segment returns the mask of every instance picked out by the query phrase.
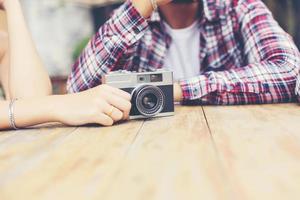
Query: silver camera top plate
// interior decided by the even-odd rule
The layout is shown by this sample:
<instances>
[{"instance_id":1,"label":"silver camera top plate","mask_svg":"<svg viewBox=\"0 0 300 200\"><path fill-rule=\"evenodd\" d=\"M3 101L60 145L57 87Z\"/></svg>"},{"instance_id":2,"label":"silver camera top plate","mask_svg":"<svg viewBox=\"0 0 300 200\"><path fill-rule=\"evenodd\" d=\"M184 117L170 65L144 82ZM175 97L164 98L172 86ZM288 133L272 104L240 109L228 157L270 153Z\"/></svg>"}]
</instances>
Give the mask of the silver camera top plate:
<instances>
[{"instance_id":1,"label":"silver camera top plate","mask_svg":"<svg viewBox=\"0 0 300 200\"><path fill-rule=\"evenodd\" d=\"M102 78L102 83L107 84L114 87L121 88L127 88L136 87L137 85L146 84L155 85L153 86L172 85L173 83L173 72L168 70L161 69L159 70L148 72L132 72L124 70L122 70L111 72L104 76L103 80Z\"/></svg>"}]
</instances>

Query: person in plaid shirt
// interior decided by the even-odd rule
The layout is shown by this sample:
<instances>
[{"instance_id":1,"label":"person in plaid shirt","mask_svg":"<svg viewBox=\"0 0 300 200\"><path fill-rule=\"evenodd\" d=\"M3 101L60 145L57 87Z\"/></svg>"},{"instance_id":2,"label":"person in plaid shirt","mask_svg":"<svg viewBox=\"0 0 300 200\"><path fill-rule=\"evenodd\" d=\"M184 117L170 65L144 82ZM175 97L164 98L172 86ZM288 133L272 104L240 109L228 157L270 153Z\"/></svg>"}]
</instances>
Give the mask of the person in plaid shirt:
<instances>
[{"instance_id":1,"label":"person in plaid shirt","mask_svg":"<svg viewBox=\"0 0 300 200\"><path fill-rule=\"evenodd\" d=\"M199 70L196 76L190 77L183 77L175 82L175 101L183 101L210 104L245 104L289 102L296 99L295 87L300 65L300 56L297 48L289 35L282 30L270 12L260 0L208 0L194 1L190 3L184 2L171 2L171 0L128 0L116 10L112 16L99 30L86 47L74 65L68 80L67 88L70 93L83 91L101 84L101 77L111 71L122 69L133 71L150 71L165 67L166 58L173 43L167 28L185 28L197 21L199 33L198 58L199 66L186 66L183 63L182 68ZM297 94L300 94L300 77L297 89ZM159 7L159 11L154 11L156 2ZM191 52L182 52L188 56Z\"/></svg>"}]
</instances>

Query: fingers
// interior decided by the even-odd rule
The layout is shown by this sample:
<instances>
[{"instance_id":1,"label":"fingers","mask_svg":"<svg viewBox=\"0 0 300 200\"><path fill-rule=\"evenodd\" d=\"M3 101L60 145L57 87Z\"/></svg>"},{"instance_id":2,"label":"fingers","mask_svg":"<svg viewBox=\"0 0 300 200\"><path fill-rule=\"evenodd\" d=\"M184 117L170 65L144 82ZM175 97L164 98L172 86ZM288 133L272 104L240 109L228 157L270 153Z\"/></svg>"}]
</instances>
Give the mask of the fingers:
<instances>
[{"instance_id":1,"label":"fingers","mask_svg":"<svg viewBox=\"0 0 300 200\"><path fill-rule=\"evenodd\" d=\"M119 89L108 86L107 89L108 89L114 94L108 98L109 103L113 105L122 111L123 111L123 116L122 120L128 120L129 118L130 111L131 107L131 101L130 103L131 97L131 95L130 94Z\"/></svg>"},{"instance_id":2,"label":"fingers","mask_svg":"<svg viewBox=\"0 0 300 200\"><path fill-rule=\"evenodd\" d=\"M112 106L111 107L113 108L109 116L115 121L113 122L115 122L119 121L123 119L123 112L122 112L116 108Z\"/></svg>"},{"instance_id":3,"label":"fingers","mask_svg":"<svg viewBox=\"0 0 300 200\"><path fill-rule=\"evenodd\" d=\"M95 122L101 125L106 126L112 126L114 122L114 120L110 117L105 114L100 113L95 120Z\"/></svg>"},{"instance_id":4,"label":"fingers","mask_svg":"<svg viewBox=\"0 0 300 200\"><path fill-rule=\"evenodd\" d=\"M127 111L123 113L123 119L121 120L129 120L129 117L130 111Z\"/></svg>"},{"instance_id":5,"label":"fingers","mask_svg":"<svg viewBox=\"0 0 300 200\"><path fill-rule=\"evenodd\" d=\"M127 110L129 111L122 111L118 109L113 106L111 106L112 108L111 112L107 115L110 116L111 116L114 121L115 122L123 120L128 120L129 118L129 112L131 111Z\"/></svg>"},{"instance_id":6,"label":"fingers","mask_svg":"<svg viewBox=\"0 0 300 200\"><path fill-rule=\"evenodd\" d=\"M120 121L121 120L125 120L129 119L129 115L131 107L131 101L130 103L131 98L130 94L119 89L106 85L101 85L99 88L100 93L100 97L98 100L99 106L100 104L102 108L102 112L109 117L111 117L114 122Z\"/></svg>"},{"instance_id":7,"label":"fingers","mask_svg":"<svg viewBox=\"0 0 300 200\"><path fill-rule=\"evenodd\" d=\"M108 103L112 105L118 109L124 112L129 112L131 108L131 103L127 100L125 100L125 99L113 94L109 95L108 94L107 99Z\"/></svg>"},{"instance_id":8,"label":"fingers","mask_svg":"<svg viewBox=\"0 0 300 200\"><path fill-rule=\"evenodd\" d=\"M123 112L117 108L112 105L111 105L107 102L102 102L101 105L102 103L103 111L102 109L103 114L107 115L108 116L115 122L119 121L123 119Z\"/></svg>"},{"instance_id":9,"label":"fingers","mask_svg":"<svg viewBox=\"0 0 300 200\"><path fill-rule=\"evenodd\" d=\"M125 99L129 101L131 100L131 95L128 93L120 89L112 87L108 85L103 85L104 89L105 89L112 92L112 93Z\"/></svg>"}]
</instances>

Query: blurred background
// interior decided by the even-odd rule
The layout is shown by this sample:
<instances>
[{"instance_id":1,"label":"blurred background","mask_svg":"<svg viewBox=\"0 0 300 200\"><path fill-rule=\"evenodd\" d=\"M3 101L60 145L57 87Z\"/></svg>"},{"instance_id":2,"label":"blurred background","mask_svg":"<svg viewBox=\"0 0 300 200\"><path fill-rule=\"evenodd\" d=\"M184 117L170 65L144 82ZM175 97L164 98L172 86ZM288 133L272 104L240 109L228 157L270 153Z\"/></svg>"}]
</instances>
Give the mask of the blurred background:
<instances>
[{"instance_id":1,"label":"blurred background","mask_svg":"<svg viewBox=\"0 0 300 200\"><path fill-rule=\"evenodd\" d=\"M70 72L72 64L93 33L105 22L113 10L121 4L123 0L20 0L22 4L25 16L29 27L31 31L39 52L53 80L56 93L64 93L66 78ZM300 46L300 0L263 0L273 13L274 16L283 28L292 35L299 48ZM5 29L5 21L2 12L0 15L0 27Z\"/></svg>"}]
</instances>

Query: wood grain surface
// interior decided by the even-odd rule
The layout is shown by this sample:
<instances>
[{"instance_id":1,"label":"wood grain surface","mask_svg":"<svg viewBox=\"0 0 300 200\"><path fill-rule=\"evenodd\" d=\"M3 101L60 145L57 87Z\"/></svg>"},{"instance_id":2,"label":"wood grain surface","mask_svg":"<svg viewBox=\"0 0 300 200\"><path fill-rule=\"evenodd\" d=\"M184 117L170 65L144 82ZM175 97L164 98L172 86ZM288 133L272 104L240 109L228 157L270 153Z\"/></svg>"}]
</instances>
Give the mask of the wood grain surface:
<instances>
[{"instance_id":1,"label":"wood grain surface","mask_svg":"<svg viewBox=\"0 0 300 200\"><path fill-rule=\"evenodd\" d=\"M49 125L38 128L18 131L0 131L0 200L29 199L128 199L132 200L215 199L297 199L300 195L300 107L296 104L280 104L275 105L233 106L228 107L214 106L176 106L176 116L147 120L133 121L106 128L102 127L66 127L55 125Z\"/></svg>"}]
</instances>

